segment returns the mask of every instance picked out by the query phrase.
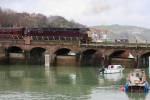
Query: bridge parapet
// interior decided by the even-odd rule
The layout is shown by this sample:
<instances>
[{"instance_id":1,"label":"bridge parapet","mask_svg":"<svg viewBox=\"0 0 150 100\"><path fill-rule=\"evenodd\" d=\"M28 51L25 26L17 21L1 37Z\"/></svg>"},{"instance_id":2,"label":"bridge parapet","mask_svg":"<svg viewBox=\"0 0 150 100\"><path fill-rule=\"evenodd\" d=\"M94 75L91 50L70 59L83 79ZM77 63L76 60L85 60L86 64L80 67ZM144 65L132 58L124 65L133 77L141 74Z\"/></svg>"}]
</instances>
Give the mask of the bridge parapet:
<instances>
[{"instance_id":1,"label":"bridge parapet","mask_svg":"<svg viewBox=\"0 0 150 100\"><path fill-rule=\"evenodd\" d=\"M80 44L81 47L92 48L114 48L127 49L150 49L150 44L138 43L139 44L135 43L91 43L89 44Z\"/></svg>"},{"instance_id":2,"label":"bridge parapet","mask_svg":"<svg viewBox=\"0 0 150 100\"><path fill-rule=\"evenodd\" d=\"M11 43L18 44L25 44L30 45L39 43L40 44L46 44L44 45L49 44L55 44L53 45L58 44L62 44L69 45L67 44L71 45L70 44L74 45L79 44L79 40L44 40L46 39L40 40L35 40L30 37L25 37L22 39L8 39L0 40L0 44L2 45L4 43L9 43L13 44Z\"/></svg>"},{"instance_id":3,"label":"bridge parapet","mask_svg":"<svg viewBox=\"0 0 150 100\"><path fill-rule=\"evenodd\" d=\"M19 44L24 44L24 40L0 40L0 44L2 45L5 44L9 44L13 45L14 43L14 45Z\"/></svg>"},{"instance_id":4,"label":"bridge parapet","mask_svg":"<svg viewBox=\"0 0 150 100\"><path fill-rule=\"evenodd\" d=\"M106 42L102 43L94 43L84 44L79 42L81 41L74 41L58 40L33 40L30 38L31 39L27 38L28 39L24 38L26 39L11 39L7 40L7 39L4 40L0 40L0 45L5 44L9 44L14 45L21 44L25 45L23 44L30 45L38 44L41 45L60 45L58 44L65 45L74 45L78 46L82 48L82 47L87 48L113 48L128 49L150 49L150 44L138 43L104 43Z\"/></svg>"}]
</instances>

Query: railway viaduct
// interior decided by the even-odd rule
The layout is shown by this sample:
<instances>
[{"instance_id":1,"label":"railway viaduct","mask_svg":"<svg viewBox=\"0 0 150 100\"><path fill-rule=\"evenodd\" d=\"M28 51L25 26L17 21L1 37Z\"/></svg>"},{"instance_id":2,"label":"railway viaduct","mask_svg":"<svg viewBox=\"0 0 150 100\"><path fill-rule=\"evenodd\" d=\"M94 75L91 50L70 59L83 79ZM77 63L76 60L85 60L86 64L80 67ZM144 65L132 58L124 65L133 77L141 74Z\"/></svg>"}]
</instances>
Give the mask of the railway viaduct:
<instances>
[{"instance_id":1,"label":"railway viaduct","mask_svg":"<svg viewBox=\"0 0 150 100\"><path fill-rule=\"evenodd\" d=\"M44 63L44 56L45 54L49 54L50 56L50 62L53 63L55 62L57 56L72 56L76 57L78 62L86 62L90 63L93 62L93 64L111 64L112 62L111 58L112 59L118 59L131 60L135 61L138 66L142 66L145 67L149 66L150 46L150 44L132 43L94 43L82 44L78 39L74 41L56 40L57 41L54 40L34 39L31 37L27 36L20 39L1 39L0 42L0 60L3 64L4 61L5 63L9 62L10 58L13 59L20 58L24 60L24 61L28 63L31 62L39 62L40 64Z\"/></svg>"}]
</instances>

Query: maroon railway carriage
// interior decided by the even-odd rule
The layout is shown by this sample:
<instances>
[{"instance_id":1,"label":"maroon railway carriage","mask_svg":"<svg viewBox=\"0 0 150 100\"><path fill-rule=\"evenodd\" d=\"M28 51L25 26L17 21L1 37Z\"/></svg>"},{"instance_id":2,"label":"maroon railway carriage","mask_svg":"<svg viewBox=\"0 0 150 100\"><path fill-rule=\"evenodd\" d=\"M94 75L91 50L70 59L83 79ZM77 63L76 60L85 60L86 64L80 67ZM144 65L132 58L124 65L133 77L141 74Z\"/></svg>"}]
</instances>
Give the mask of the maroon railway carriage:
<instances>
[{"instance_id":1,"label":"maroon railway carriage","mask_svg":"<svg viewBox=\"0 0 150 100\"><path fill-rule=\"evenodd\" d=\"M33 40L67 40L72 41L77 40L81 40L81 42L85 43L89 41L88 34L87 35L88 28L15 28L11 27L13 28L0 28L0 37L1 41L3 39L23 39L24 36L28 36L32 37Z\"/></svg>"},{"instance_id":2,"label":"maroon railway carriage","mask_svg":"<svg viewBox=\"0 0 150 100\"><path fill-rule=\"evenodd\" d=\"M24 35L24 32L25 28L0 28L0 37L1 41L3 39L7 40L5 39L22 39Z\"/></svg>"},{"instance_id":3,"label":"maroon railway carriage","mask_svg":"<svg viewBox=\"0 0 150 100\"><path fill-rule=\"evenodd\" d=\"M38 40L42 39L47 40L79 40L79 39L83 42L88 41L88 34L85 32L89 29L85 28L30 28L26 29L25 35L27 36L31 36L34 40L38 39Z\"/></svg>"}]
</instances>

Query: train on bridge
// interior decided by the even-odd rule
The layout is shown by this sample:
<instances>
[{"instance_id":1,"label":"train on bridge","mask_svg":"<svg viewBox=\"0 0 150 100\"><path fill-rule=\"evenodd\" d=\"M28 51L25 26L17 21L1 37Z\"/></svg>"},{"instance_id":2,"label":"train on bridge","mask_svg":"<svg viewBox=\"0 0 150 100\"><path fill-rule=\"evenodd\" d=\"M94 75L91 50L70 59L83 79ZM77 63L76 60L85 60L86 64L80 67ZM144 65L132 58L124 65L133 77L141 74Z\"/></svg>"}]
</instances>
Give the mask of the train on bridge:
<instances>
[{"instance_id":1,"label":"train on bridge","mask_svg":"<svg viewBox=\"0 0 150 100\"><path fill-rule=\"evenodd\" d=\"M18 27L20 28L16 27L18 28L0 28L0 37L1 41L3 39L22 39L27 36L32 37L33 40L38 40L36 39L41 40L80 40L84 43L89 41L90 39L87 33L87 31L90 29L86 28L30 28Z\"/></svg>"},{"instance_id":2,"label":"train on bridge","mask_svg":"<svg viewBox=\"0 0 150 100\"><path fill-rule=\"evenodd\" d=\"M21 27L23 28L0 28L0 62L7 64L7 62L19 61L20 60L29 63L35 62L36 63L44 64L44 55L47 54L51 55L52 60L51 61L52 63L57 65L57 62L59 65L58 59L62 59L62 55L65 59L67 58L66 62L67 60L68 63L68 58L73 60L73 62L78 64L78 62L81 62L81 65L87 64L92 65L100 65L103 60L103 58L105 58L105 62L109 64L118 64L123 63L127 65L127 66L133 66L137 64L134 64L135 60L140 61L138 65L142 64L141 65L145 67L149 66L150 46L150 44L132 43L125 42L121 44L120 41L123 41L119 39L119 43L117 42L112 43L102 42L98 43L92 42L92 37L91 39L89 35L93 33L87 28L27 28ZM128 62L130 63L128 65L125 63ZM59 60L63 63L65 61ZM55 41L50 41L52 40L57 40ZM64 40L66 41L61 41Z\"/></svg>"}]
</instances>

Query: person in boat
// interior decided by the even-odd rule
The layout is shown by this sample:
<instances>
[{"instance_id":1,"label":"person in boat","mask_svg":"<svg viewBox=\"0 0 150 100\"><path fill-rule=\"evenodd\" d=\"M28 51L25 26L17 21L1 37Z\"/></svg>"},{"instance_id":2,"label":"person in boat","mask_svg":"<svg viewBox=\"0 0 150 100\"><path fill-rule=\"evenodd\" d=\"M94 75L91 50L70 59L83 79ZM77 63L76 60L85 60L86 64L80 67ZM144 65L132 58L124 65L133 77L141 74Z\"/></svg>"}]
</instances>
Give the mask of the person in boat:
<instances>
[{"instance_id":1,"label":"person in boat","mask_svg":"<svg viewBox=\"0 0 150 100\"><path fill-rule=\"evenodd\" d=\"M134 79L135 80L139 80L138 81L139 84L143 84L146 80L146 76L144 71L143 70L141 71L137 71L133 73L130 74L128 79L130 82L131 83L135 83Z\"/></svg>"},{"instance_id":2,"label":"person in boat","mask_svg":"<svg viewBox=\"0 0 150 100\"><path fill-rule=\"evenodd\" d=\"M142 91L146 93L149 91L149 85L146 79L146 75L144 71L144 70L139 69L135 69L132 73L129 74L128 80L125 86L125 91L127 92L131 91L129 92L135 91L139 91L137 92Z\"/></svg>"},{"instance_id":3,"label":"person in boat","mask_svg":"<svg viewBox=\"0 0 150 100\"><path fill-rule=\"evenodd\" d=\"M101 70L99 71L103 73L105 70L104 66L103 68L99 69Z\"/></svg>"},{"instance_id":4,"label":"person in boat","mask_svg":"<svg viewBox=\"0 0 150 100\"><path fill-rule=\"evenodd\" d=\"M146 80L146 76L144 71L142 69L142 71L139 76L140 82L142 85Z\"/></svg>"}]
</instances>

